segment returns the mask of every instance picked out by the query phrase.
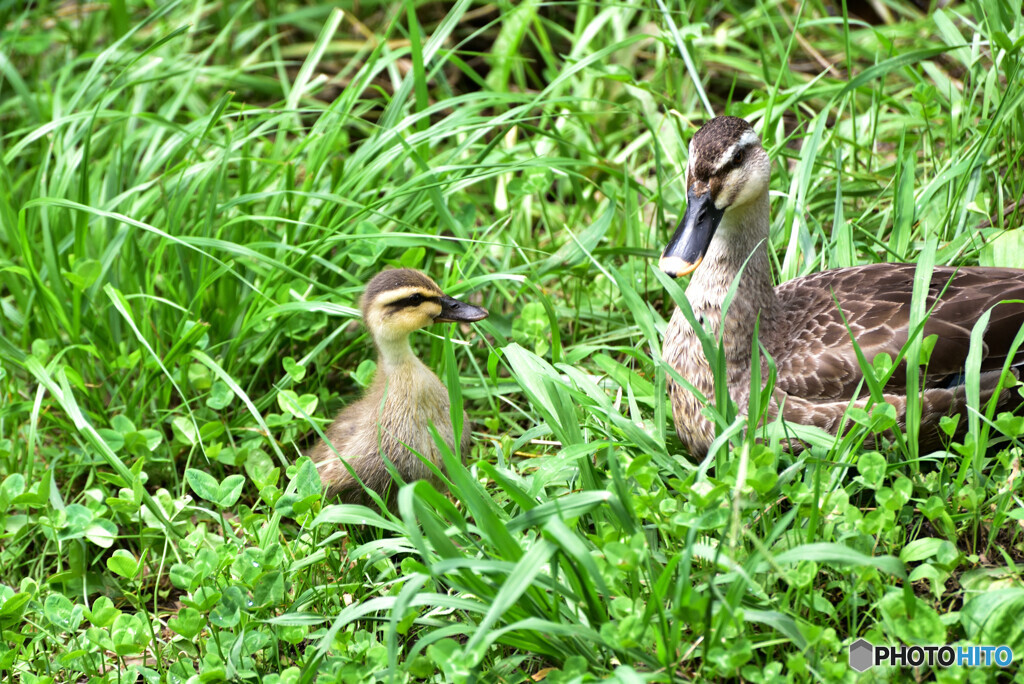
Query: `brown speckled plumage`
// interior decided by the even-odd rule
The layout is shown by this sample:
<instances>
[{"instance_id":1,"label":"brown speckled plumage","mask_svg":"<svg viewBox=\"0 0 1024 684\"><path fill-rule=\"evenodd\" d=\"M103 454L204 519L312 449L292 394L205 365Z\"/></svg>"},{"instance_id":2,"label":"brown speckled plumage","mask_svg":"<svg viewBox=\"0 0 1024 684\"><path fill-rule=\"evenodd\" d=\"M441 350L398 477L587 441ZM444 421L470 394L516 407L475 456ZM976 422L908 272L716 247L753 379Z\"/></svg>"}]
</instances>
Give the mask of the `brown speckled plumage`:
<instances>
[{"instance_id":1,"label":"brown speckled plumage","mask_svg":"<svg viewBox=\"0 0 1024 684\"><path fill-rule=\"evenodd\" d=\"M372 383L362 398L341 411L325 432L328 442L318 442L308 454L317 465L329 496L338 495L347 503L369 503L370 499L351 473L350 468L365 485L393 504L397 487L384 461L388 459L405 482L426 478L439 487L440 482L423 458L443 470L441 454L429 428L432 424L446 444L454 450L455 440L451 422L448 390L428 367L413 355L408 338L413 331L439 320L479 320L487 315L486 310L461 303L444 296L436 284L422 273L409 269L383 271L369 282L361 300L361 308L378 350L378 368ZM468 453L471 441L470 423L464 413L461 454ZM453 306L463 318L454 318Z\"/></svg>"},{"instance_id":2,"label":"brown speckled plumage","mask_svg":"<svg viewBox=\"0 0 1024 684\"><path fill-rule=\"evenodd\" d=\"M769 220L768 183L770 163L759 141L751 145L751 126L731 116L712 120L693 136L686 184L699 200L707 192L722 215L704 256L694 264L666 253L661 262L666 271L693 272L686 294L695 315L717 335L722 331L721 308L729 287L742 266L743 274L725 320L724 345L730 395L746 413L750 387L752 334L759 316L759 340L777 364L777 379L768 417L775 418L781 405L786 421L817 426L836 435L851 401L863 407L869 394L837 303L868 362L883 351L895 359L907 341L915 264L879 264L831 270L792 280L774 288L767 252ZM962 378L972 327L982 313L1003 300L1024 299L1024 270L974 267L935 267L925 307L933 308L923 334L939 336L922 382L921 446L936 447L941 442L937 424L942 416L965 412L966 401ZM713 378L698 339L679 309L669 323L664 346L664 359L706 397L714 397ZM1014 336L1024 324L1024 304L1008 303L996 306L985 334L981 382L981 400L992 397ZM715 435L712 423L702 415L703 402L670 378L669 387L677 433L694 455L705 455ZM906 369L897 369L884 389L884 400L896 408L900 428L906 425ZM1022 399L1013 387L1000 394L1000 410L1017 409Z\"/></svg>"}]
</instances>

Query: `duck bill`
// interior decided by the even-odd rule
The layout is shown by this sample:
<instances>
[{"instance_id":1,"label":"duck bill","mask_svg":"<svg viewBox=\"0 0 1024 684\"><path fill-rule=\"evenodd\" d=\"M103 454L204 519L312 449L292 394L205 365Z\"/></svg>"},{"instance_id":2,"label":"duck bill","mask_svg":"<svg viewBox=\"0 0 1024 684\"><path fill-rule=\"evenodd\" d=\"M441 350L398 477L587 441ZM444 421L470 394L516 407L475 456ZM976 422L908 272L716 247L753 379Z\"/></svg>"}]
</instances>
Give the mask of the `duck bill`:
<instances>
[{"instance_id":1,"label":"duck bill","mask_svg":"<svg viewBox=\"0 0 1024 684\"><path fill-rule=\"evenodd\" d=\"M441 296L440 303L442 308L441 313L433 320L438 323L449 322L474 322L486 318L489 314L487 310L481 307L474 306L447 296Z\"/></svg>"},{"instance_id":2,"label":"duck bill","mask_svg":"<svg viewBox=\"0 0 1024 684\"><path fill-rule=\"evenodd\" d=\"M707 251L724 212L716 208L710 192L697 196L691 189L687 196L687 206L683 217L663 253L659 262L659 268L673 278L690 274L699 266Z\"/></svg>"}]
</instances>

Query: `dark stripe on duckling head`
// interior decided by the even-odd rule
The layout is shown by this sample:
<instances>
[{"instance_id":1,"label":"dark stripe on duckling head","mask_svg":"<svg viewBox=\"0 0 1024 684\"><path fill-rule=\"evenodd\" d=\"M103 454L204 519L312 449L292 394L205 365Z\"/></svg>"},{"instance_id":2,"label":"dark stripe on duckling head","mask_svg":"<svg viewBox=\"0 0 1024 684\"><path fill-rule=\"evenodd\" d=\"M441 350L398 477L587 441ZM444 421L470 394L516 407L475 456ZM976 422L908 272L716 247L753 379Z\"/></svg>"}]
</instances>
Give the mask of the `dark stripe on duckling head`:
<instances>
[{"instance_id":1,"label":"dark stripe on duckling head","mask_svg":"<svg viewBox=\"0 0 1024 684\"><path fill-rule=\"evenodd\" d=\"M422 290L424 295L441 297L442 293L439 287L426 275L413 269L394 269L380 272L368 283L361 299L361 308L365 313L369 304L385 293L390 291L408 288L416 288Z\"/></svg>"},{"instance_id":2,"label":"dark stripe on duckling head","mask_svg":"<svg viewBox=\"0 0 1024 684\"><path fill-rule=\"evenodd\" d=\"M387 306L394 309L413 307L417 307L424 302L438 302L441 296L432 296L421 293L416 293L412 295L389 303L388 302Z\"/></svg>"}]
</instances>

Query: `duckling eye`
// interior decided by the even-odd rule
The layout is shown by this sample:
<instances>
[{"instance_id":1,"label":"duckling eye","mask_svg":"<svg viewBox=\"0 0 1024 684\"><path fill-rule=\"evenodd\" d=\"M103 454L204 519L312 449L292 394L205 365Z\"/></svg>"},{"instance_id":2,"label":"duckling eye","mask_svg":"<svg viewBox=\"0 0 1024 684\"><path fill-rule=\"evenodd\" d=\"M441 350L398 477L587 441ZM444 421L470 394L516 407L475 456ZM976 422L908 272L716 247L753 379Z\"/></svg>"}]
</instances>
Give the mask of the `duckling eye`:
<instances>
[{"instance_id":1,"label":"duckling eye","mask_svg":"<svg viewBox=\"0 0 1024 684\"><path fill-rule=\"evenodd\" d=\"M396 309L419 306L424 301L429 299L420 293L416 293L391 303L389 306Z\"/></svg>"}]
</instances>

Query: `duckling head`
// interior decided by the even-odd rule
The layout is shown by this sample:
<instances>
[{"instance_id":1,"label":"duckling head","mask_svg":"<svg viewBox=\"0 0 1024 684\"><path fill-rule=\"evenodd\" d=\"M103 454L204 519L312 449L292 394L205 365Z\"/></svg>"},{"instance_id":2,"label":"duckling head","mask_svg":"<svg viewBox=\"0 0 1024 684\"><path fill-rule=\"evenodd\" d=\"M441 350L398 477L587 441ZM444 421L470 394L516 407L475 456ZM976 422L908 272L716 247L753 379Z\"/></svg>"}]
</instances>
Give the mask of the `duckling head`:
<instances>
[{"instance_id":1,"label":"duckling head","mask_svg":"<svg viewBox=\"0 0 1024 684\"><path fill-rule=\"evenodd\" d=\"M687 275L700 265L720 225L729 230L742 230L748 223L741 220L729 220L749 211L756 200L767 197L770 175L770 161L755 130L743 119L731 116L721 116L713 119L700 128L691 139L686 173L687 205L684 215L660 259L659 267L672 277Z\"/></svg>"},{"instance_id":2,"label":"duckling head","mask_svg":"<svg viewBox=\"0 0 1024 684\"><path fill-rule=\"evenodd\" d=\"M366 324L378 345L382 348L404 343L412 332L436 323L445 322L471 322L481 320L489 315L486 309L461 302L444 294L434 281L421 272L411 269L395 269L383 271L375 276L367 285L360 302L360 307Z\"/></svg>"}]
</instances>

